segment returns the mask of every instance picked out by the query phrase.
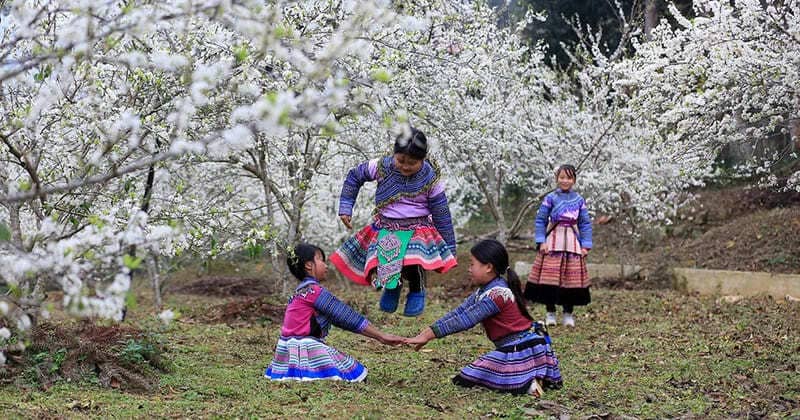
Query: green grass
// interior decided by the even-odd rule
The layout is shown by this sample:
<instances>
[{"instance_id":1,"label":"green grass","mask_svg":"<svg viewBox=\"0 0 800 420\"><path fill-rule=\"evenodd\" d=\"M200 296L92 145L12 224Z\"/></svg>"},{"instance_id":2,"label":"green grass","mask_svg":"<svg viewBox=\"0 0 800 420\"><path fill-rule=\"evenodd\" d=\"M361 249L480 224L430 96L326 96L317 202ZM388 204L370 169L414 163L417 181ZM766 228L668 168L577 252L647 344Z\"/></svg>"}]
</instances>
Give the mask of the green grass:
<instances>
[{"instance_id":1,"label":"green grass","mask_svg":"<svg viewBox=\"0 0 800 420\"><path fill-rule=\"evenodd\" d=\"M504 417L615 416L624 415L648 418L687 416L718 418L758 416L791 417L800 416L800 305L773 301L769 298L747 298L735 304L718 303L712 298L692 296L670 291L593 290L593 304L579 309L576 329L552 328L551 333L566 385L559 391L548 391L541 400L453 386L449 380L459 369L492 347L480 327L430 343L423 351L382 346L375 341L334 328L327 342L361 361L369 370L368 381L359 385L335 382L281 383L267 381L262 373L271 360L280 326L266 322L243 326L201 323L197 319L219 298L167 295L167 306L180 308L184 316L159 333L165 340L170 371L162 376L158 393L134 394L103 388L93 383L59 383L46 390L0 387L0 408L6 417L44 417L86 415L105 417L221 417L260 418L279 417L390 418L444 417L453 418ZM380 328L403 335L413 335L460 302L444 295L444 278L433 279L428 310L419 320L377 311L378 294L368 289L331 283L336 294L364 312ZM148 311L146 291L141 291L140 306L130 322L151 329L157 329ZM536 316L543 316L543 307L532 308ZM131 344L131 353L142 351Z\"/></svg>"}]
</instances>

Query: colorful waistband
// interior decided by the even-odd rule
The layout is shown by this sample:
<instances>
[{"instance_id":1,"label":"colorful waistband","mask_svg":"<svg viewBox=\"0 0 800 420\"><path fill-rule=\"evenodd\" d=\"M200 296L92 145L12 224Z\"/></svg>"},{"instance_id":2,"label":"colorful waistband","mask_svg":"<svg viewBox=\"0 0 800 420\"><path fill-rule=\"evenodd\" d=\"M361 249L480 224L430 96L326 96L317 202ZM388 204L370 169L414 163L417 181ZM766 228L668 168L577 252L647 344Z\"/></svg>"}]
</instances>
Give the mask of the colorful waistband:
<instances>
[{"instance_id":1,"label":"colorful waistband","mask_svg":"<svg viewBox=\"0 0 800 420\"><path fill-rule=\"evenodd\" d=\"M433 221L430 215L418 217L397 219L393 218L388 218L381 215L376 215L374 223L375 227L379 229L400 230L410 230L425 227L433 227Z\"/></svg>"}]
</instances>

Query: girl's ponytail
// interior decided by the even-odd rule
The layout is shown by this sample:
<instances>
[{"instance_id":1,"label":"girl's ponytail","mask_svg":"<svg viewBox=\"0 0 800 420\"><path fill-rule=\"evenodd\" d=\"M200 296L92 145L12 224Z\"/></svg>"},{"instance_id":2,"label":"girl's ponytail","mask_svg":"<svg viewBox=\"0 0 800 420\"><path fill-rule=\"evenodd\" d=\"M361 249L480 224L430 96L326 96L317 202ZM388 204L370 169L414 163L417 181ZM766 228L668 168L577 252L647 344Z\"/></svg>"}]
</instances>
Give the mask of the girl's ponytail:
<instances>
[{"instance_id":1,"label":"girl's ponytail","mask_svg":"<svg viewBox=\"0 0 800 420\"><path fill-rule=\"evenodd\" d=\"M510 266L507 270L507 282L514 296L516 304L523 316L530 320L534 320L532 317L527 310L525 298L522 289L520 280L517 274Z\"/></svg>"}]
</instances>

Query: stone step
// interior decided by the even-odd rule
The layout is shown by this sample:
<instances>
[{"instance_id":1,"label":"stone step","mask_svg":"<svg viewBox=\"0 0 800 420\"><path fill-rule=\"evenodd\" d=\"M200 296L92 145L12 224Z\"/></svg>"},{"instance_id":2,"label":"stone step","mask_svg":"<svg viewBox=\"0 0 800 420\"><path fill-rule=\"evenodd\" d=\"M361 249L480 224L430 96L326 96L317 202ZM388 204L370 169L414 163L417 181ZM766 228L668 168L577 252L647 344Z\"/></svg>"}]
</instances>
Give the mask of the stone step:
<instances>
[{"instance_id":1,"label":"stone step","mask_svg":"<svg viewBox=\"0 0 800 420\"><path fill-rule=\"evenodd\" d=\"M676 288L702 294L750 296L764 294L779 298L790 296L796 298L800 297L800 275L794 274L781 274L758 272L680 268L673 269ZM587 267L590 278L609 277L626 277L638 274L644 275L648 274L642 267L635 265L601 264L588 263ZM521 279L525 280L533 264L526 262L516 262L514 267Z\"/></svg>"}]
</instances>

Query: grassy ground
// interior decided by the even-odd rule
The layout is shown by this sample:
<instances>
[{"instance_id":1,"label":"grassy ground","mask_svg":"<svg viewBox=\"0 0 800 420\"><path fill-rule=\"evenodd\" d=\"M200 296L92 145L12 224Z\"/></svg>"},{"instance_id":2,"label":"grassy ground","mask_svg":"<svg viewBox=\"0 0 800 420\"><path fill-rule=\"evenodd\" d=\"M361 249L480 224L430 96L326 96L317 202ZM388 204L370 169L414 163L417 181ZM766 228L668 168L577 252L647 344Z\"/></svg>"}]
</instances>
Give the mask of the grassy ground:
<instances>
[{"instance_id":1,"label":"grassy ground","mask_svg":"<svg viewBox=\"0 0 800 420\"><path fill-rule=\"evenodd\" d=\"M459 369L492 347L480 328L431 342L422 352L387 346L334 328L327 343L354 356L370 369L366 384L327 383L272 383L261 376L271 359L280 327L269 320L233 325L205 323L202 319L212 306L234 299L174 294L167 296L167 306L180 310L182 317L158 333L165 342L171 370L161 377L158 392L137 394L102 388L93 382L58 383L45 391L7 386L0 389L0 409L5 417L46 418L81 415L108 417L322 417L347 418L446 417L451 418L597 416L604 418L631 416L645 418L688 417L800 417L800 304L773 300L767 297L745 299L734 303L662 290L593 290L593 304L579 309L577 328L554 327L551 332L565 382L564 389L548 392L540 399L456 387L449 382ZM461 301L440 279L433 278L428 311L418 320L377 311L377 293L334 281L328 286L382 328L403 335L412 335ZM140 290L140 305L128 322L151 330L159 330L148 311L147 290ZM541 318L543 309L537 306L533 312Z\"/></svg>"}]
</instances>

